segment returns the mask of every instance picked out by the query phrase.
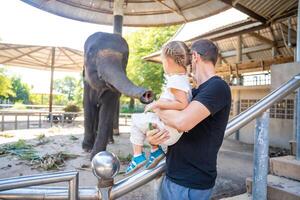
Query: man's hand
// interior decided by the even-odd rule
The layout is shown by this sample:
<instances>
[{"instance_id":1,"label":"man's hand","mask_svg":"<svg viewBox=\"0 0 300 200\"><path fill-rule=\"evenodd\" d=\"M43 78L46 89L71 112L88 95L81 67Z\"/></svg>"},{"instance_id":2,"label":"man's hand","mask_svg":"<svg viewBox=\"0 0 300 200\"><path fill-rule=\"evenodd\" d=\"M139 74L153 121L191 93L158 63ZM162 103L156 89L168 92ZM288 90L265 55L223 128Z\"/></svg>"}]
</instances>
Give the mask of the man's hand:
<instances>
[{"instance_id":1,"label":"man's hand","mask_svg":"<svg viewBox=\"0 0 300 200\"><path fill-rule=\"evenodd\" d=\"M149 143L149 144L153 145L157 145L161 144L168 139L169 139L169 132L166 130L152 129L154 130L147 131L146 136L147 134L147 139Z\"/></svg>"}]
</instances>

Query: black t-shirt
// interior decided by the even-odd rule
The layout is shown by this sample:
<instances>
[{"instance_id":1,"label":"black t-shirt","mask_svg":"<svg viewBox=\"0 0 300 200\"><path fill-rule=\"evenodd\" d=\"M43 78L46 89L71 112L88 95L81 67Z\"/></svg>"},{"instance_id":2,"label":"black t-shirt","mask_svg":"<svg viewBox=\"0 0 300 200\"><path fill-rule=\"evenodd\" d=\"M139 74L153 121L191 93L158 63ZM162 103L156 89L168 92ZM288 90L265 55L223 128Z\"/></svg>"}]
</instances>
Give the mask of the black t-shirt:
<instances>
[{"instance_id":1,"label":"black t-shirt","mask_svg":"<svg viewBox=\"0 0 300 200\"><path fill-rule=\"evenodd\" d=\"M186 187L197 189L208 189L214 186L217 174L216 165L218 152L222 143L229 115L231 103L231 94L230 89L226 82L216 75L202 84L196 89L193 90L193 97L192 101L196 101L201 102L210 112L212 114L198 124L188 132L183 134L179 141L173 145L168 147L166 159L167 167L166 174L169 179L173 182Z\"/></svg>"}]
</instances>

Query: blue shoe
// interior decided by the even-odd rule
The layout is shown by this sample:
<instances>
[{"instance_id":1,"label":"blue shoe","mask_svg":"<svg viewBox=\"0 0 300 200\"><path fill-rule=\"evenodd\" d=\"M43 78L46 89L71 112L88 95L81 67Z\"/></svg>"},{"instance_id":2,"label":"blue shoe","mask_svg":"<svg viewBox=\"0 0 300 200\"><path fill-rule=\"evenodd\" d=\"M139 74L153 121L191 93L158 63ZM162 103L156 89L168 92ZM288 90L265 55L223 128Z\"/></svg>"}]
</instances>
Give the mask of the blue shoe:
<instances>
[{"instance_id":1,"label":"blue shoe","mask_svg":"<svg viewBox=\"0 0 300 200\"><path fill-rule=\"evenodd\" d=\"M145 167L146 169L150 169L156 166L165 156L165 154L160 145L158 148L158 149L153 152L151 152L147 163Z\"/></svg>"},{"instance_id":2,"label":"blue shoe","mask_svg":"<svg viewBox=\"0 0 300 200\"><path fill-rule=\"evenodd\" d=\"M128 175L133 173L137 171L137 170L145 165L147 161L146 157L144 152L142 152L142 155L135 157L133 157L126 170L125 176L126 175Z\"/></svg>"}]
</instances>

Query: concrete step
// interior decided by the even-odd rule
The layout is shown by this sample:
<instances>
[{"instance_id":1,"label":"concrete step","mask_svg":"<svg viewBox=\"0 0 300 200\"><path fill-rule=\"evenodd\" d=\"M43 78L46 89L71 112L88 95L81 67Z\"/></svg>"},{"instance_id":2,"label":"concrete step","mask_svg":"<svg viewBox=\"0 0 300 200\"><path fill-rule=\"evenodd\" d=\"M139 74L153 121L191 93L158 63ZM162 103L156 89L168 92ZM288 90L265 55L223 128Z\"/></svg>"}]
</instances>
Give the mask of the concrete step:
<instances>
[{"instance_id":1,"label":"concrete step","mask_svg":"<svg viewBox=\"0 0 300 200\"><path fill-rule=\"evenodd\" d=\"M223 198L220 200L252 200L252 199L251 195L250 195L246 193L243 194L231 197Z\"/></svg>"},{"instance_id":2,"label":"concrete step","mask_svg":"<svg viewBox=\"0 0 300 200\"><path fill-rule=\"evenodd\" d=\"M274 175L280 176L295 180L300 181L300 161L295 159L295 156L284 156L282 157L275 157L270 159L270 173Z\"/></svg>"},{"instance_id":3,"label":"concrete step","mask_svg":"<svg viewBox=\"0 0 300 200\"><path fill-rule=\"evenodd\" d=\"M268 179L267 198L269 200L299 200L300 198L300 182L281 177L272 175L268 175ZM247 178L246 181L246 185L247 191L250 195L252 192L252 182L253 182L252 178Z\"/></svg>"},{"instance_id":4,"label":"concrete step","mask_svg":"<svg viewBox=\"0 0 300 200\"><path fill-rule=\"evenodd\" d=\"M295 156L296 154L296 141L295 140L291 140L290 142L289 140L290 145L291 155Z\"/></svg>"}]
</instances>

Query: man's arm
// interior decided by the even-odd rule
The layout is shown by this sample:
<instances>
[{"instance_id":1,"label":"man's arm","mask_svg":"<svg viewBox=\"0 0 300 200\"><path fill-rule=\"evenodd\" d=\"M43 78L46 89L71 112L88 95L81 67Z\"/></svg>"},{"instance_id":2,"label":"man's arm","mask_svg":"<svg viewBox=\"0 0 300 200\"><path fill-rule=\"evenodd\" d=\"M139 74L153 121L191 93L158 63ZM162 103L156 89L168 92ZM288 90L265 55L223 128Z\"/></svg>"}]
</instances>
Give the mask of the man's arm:
<instances>
[{"instance_id":1,"label":"man's arm","mask_svg":"<svg viewBox=\"0 0 300 200\"><path fill-rule=\"evenodd\" d=\"M188 101L188 97L187 93L181 90L170 88L171 91L175 98L175 100L171 101L162 100L160 99L157 101L152 103L147 106L146 105L145 111L153 110L157 109L168 110L182 110L187 107L189 103Z\"/></svg>"},{"instance_id":2,"label":"man's arm","mask_svg":"<svg viewBox=\"0 0 300 200\"><path fill-rule=\"evenodd\" d=\"M160 109L155 110L156 113L164 123L170 126L175 128L179 131L184 132L184 131L188 131L194 127L199 123L210 115L210 111L203 104L198 101L192 101L185 109L181 111L173 110L158 110Z\"/></svg>"}]
</instances>

